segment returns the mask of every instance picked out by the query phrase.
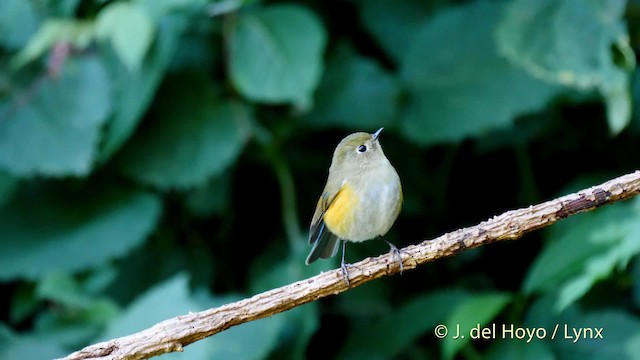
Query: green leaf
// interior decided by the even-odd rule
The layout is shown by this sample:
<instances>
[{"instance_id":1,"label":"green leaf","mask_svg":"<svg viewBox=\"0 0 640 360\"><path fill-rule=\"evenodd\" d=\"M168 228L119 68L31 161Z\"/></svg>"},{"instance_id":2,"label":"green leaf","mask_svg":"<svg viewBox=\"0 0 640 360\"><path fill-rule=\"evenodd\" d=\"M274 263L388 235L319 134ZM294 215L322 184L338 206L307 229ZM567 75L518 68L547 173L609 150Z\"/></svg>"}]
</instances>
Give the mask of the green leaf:
<instances>
[{"instance_id":1,"label":"green leaf","mask_svg":"<svg viewBox=\"0 0 640 360\"><path fill-rule=\"evenodd\" d=\"M41 304L40 300L34 295L34 288L33 284L27 283L21 283L14 292L11 299L11 307L9 317L9 322L12 324L18 324L26 320L28 317L33 315L39 308Z\"/></svg>"},{"instance_id":2,"label":"green leaf","mask_svg":"<svg viewBox=\"0 0 640 360\"><path fill-rule=\"evenodd\" d=\"M56 343L64 346L68 349L77 349L91 342L104 328L106 324L115 318L119 313L119 308L112 300L104 298L97 298L89 301L79 308L73 306L69 307L63 304L56 304L55 310L45 311L41 311L36 314L34 328L34 332L40 338L52 341Z\"/></svg>"},{"instance_id":3,"label":"green leaf","mask_svg":"<svg viewBox=\"0 0 640 360\"><path fill-rule=\"evenodd\" d=\"M616 135L630 122L631 110L629 91L630 71L635 65L635 57L629 43L629 37L623 20L626 0L599 1L595 0L517 0L509 3L502 20L497 29L497 38L500 51L514 63L522 67L532 74L547 81L584 90L598 89L605 99L610 129ZM615 64L614 51L619 53L623 62L622 66Z\"/></svg>"},{"instance_id":4,"label":"green leaf","mask_svg":"<svg viewBox=\"0 0 640 360\"><path fill-rule=\"evenodd\" d=\"M25 190L18 194L9 205L0 211L0 231L3 235L3 240L0 244L0 280L6 280L18 278L36 279L52 271L61 271L74 272L101 264L107 260L122 256L135 247L140 245L154 228L160 214L160 201L154 196L147 193L120 189L92 188L71 191L60 187L51 187L47 189L32 189L32 193Z\"/></svg>"},{"instance_id":5,"label":"green leaf","mask_svg":"<svg viewBox=\"0 0 640 360\"><path fill-rule=\"evenodd\" d=\"M386 51L390 56L396 60L400 60L414 41L414 37L416 32L429 16L435 7L446 1L444 0L431 0L427 2L418 0L394 0L392 5L386 0L357 0L360 11L360 15L364 25L377 41Z\"/></svg>"},{"instance_id":6,"label":"green leaf","mask_svg":"<svg viewBox=\"0 0 640 360\"><path fill-rule=\"evenodd\" d=\"M319 81L322 70L322 56L326 41L326 35L321 23L314 13L298 5L272 5L253 11L242 12L238 15L237 22L231 31L229 42L229 65L231 80L240 92L250 100L269 103L292 102L299 104L308 102Z\"/></svg>"},{"instance_id":7,"label":"green leaf","mask_svg":"<svg viewBox=\"0 0 640 360\"><path fill-rule=\"evenodd\" d=\"M81 0L40 0L39 3L44 5L40 6L46 7L48 16L53 17L63 18L67 18L74 17L78 5Z\"/></svg>"},{"instance_id":8,"label":"green leaf","mask_svg":"<svg viewBox=\"0 0 640 360\"><path fill-rule=\"evenodd\" d=\"M110 41L115 50L130 70L135 71L139 69L154 37L154 27L151 19L144 7L138 5L134 2L115 2L110 4L99 12L96 25L96 35L98 38Z\"/></svg>"},{"instance_id":9,"label":"green leaf","mask_svg":"<svg viewBox=\"0 0 640 360\"><path fill-rule=\"evenodd\" d=\"M603 76L610 72L618 71L612 59L611 46L627 38L622 19L626 0L601 1L585 0L515 0L510 2L497 29L497 38L500 51L512 61L546 80L581 89L590 89L600 85L604 81L611 81ZM584 46L585 41L592 46ZM630 46L622 42L621 46ZM625 59L632 64L633 60Z\"/></svg>"},{"instance_id":10,"label":"green leaf","mask_svg":"<svg viewBox=\"0 0 640 360\"><path fill-rule=\"evenodd\" d=\"M475 295L452 309L445 323L450 334L442 340L442 344L443 358L452 359L461 348L470 343L472 339L469 335L472 328L487 326L488 322L495 318L511 300L511 295L500 293L488 293ZM455 333L459 326L460 335L467 334L467 336L454 339Z\"/></svg>"},{"instance_id":11,"label":"green leaf","mask_svg":"<svg viewBox=\"0 0 640 360\"><path fill-rule=\"evenodd\" d=\"M168 83L159 97L158 104L162 104L154 114L154 120L141 130L122 151L119 163L122 172L140 182L163 188L185 188L203 184L210 178L221 174L237 157L248 137L251 113L243 104L233 101L219 98L211 86L203 80L185 76L178 80Z\"/></svg>"},{"instance_id":12,"label":"green leaf","mask_svg":"<svg viewBox=\"0 0 640 360\"><path fill-rule=\"evenodd\" d=\"M34 10L32 2L21 0L4 0L0 2L0 44L4 47L11 49L20 49L36 31L38 26L39 18Z\"/></svg>"},{"instance_id":13,"label":"green leaf","mask_svg":"<svg viewBox=\"0 0 640 360\"><path fill-rule=\"evenodd\" d=\"M31 359L51 359L63 357L67 355L66 351L58 344L53 341L42 339L36 336L30 335L20 335L14 334L8 329L0 323L0 360Z\"/></svg>"},{"instance_id":14,"label":"green leaf","mask_svg":"<svg viewBox=\"0 0 640 360\"><path fill-rule=\"evenodd\" d=\"M105 131L100 157L103 162L111 157L131 136L150 104L162 79L166 72L178 46L178 42L186 26L186 21L167 18L157 32L155 44L149 51L140 69L133 73L123 64L114 57L107 57L110 74L113 80L114 98L113 114Z\"/></svg>"},{"instance_id":15,"label":"green leaf","mask_svg":"<svg viewBox=\"0 0 640 360\"><path fill-rule=\"evenodd\" d=\"M349 334L338 356L339 359L388 359L396 357L398 353L412 344L419 338L432 330L437 324L442 323L450 312L461 304L466 302L470 297L469 293L459 290L444 290L426 295L418 296L407 302L397 309L391 311L383 318L371 325L367 325L365 329L356 329Z\"/></svg>"},{"instance_id":16,"label":"green leaf","mask_svg":"<svg viewBox=\"0 0 640 360\"><path fill-rule=\"evenodd\" d=\"M586 260L606 249L606 244L590 242L586 240L596 224L603 225L601 215L597 217L593 214L581 214L576 217L555 225L560 229L553 229L549 235L549 240L547 246L538 256L529 270L523 284L524 290L528 293L539 291L544 292L549 292L580 270Z\"/></svg>"},{"instance_id":17,"label":"green leaf","mask_svg":"<svg viewBox=\"0 0 640 360\"><path fill-rule=\"evenodd\" d=\"M495 360L511 360L515 359L522 360L554 360L556 359L549 344L534 338L528 343L528 336L523 339L503 339L501 332L496 341L492 341L490 347L483 358Z\"/></svg>"},{"instance_id":18,"label":"green leaf","mask_svg":"<svg viewBox=\"0 0 640 360\"><path fill-rule=\"evenodd\" d=\"M401 65L401 74L410 92L408 108L401 128L407 137L421 144L428 144L461 140L470 136L479 136L490 130L510 127L516 115L534 111L543 106L558 93L559 88L532 78L523 71L512 66L495 51L494 32L503 4L492 2L477 2L439 12L419 29L411 45L404 54Z\"/></svg>"},{"instance_id":19,"label":"green leaf","mask_svg":"<svg viewBox=\"0 0 640 360\"><path fill-rule=\"evenodd\" d=\"M229 296L213 298L204 292L190 294L188 286L188 279L184 274L180 274L154 287L133 302L121 317L108 326L106 333L101 338L105 340L126 335L142 330L169 318L222 305L229 302L239 300L238 296ZM234 327L216 335L208 340L195 343L186 348L183 353L175 353L164 355L169 359L211 359L215 358L228 359L238 358L247 359L264 359L276 343L279 331L283 324L282 316L274 316L269 318L260 320Z\"/></svg>"},{"instance_id":20,"label":"green leaf","mask_svg":"<svg viewBox=\"0 0 640 360\"><path fill-rule=\"evenodd\" d=\"M37 32L31 38L28 43L12 60L12 68L18 68L38 58L47 52L57 43L68 43L77 49L85 49L94 39L95 35L94 30L95 30L94 23L89 21L53 19L49 19L41 25Z\"/></svg>"},{"instance_id":21,"label":"green leaf","mask_svg":"<svg viewBox=\"0 0 640 360\"><path fill-rule=\"evenodd\" d=\"M207 14L212 17L219 16L238 11L242 6L256 2L258 0L218 0L210 3L207 7Z\"/></svg>"},{"instance_id":22,"label":"green leaf","mask_svg":"<svg viewBox=\"0 0 640 360\"><path fill-rule=\"evenodd\" d=\"M118 274L116 268L114 264L108 263L94 269L87 277L83 279L82 286L84 291L88 294L93 295L102 294L106 292L106 288L115 281Z\"/></svg>"},{"instance_id":23,"label":"green leaf","mask_svg":"<svg viewBox=\"0 0 640 360\"><path fill-rule=\"evenodd\" d=\"M181 272L191 274L191 284L212 284L218 277L219 269L214 267L214 257L211 253L211 244L216 241L214 232L209 239L199 235L195 232L190 233L189 244L185 246L180 245L180 239L176 237L175 227L167 222L159 225L151 238L140 247L135 249L116 264L116 273L112 282L105 291L114 299L120 303L129 303L149 288L153 284L163 282Z\"/></svg>"},{"instance_id":24,"label":"green leaf","mask_svg":"<svg viewBox=\"0 0 640 360\"><path fill-rule=\"evenodd\" d=\"M526 327L543 327L547 333L547 338L544 342L550 346L557 359L583 359L587 358L600 359L636 359L640 351L640 321L635 313L628 312L621 307L607 309L606 306L599 309L584 312L575 305L570 306L559 314L549 311L555 301L552 296L543 296L530 306L526 315ZM586 333L582 332L581 336L576 342L574 331L587 328L602 328L602 338L595 338L595 333L592 329ZM550 339L557 325L557 331L555 339Z\"/></svg>"},{"instance_id":25,"label":"green leaf","mask_svg":"<svg viewBox=\"0 0 640 360\"><path fill-rule=\"evenodd\" d=\"M67 273L59 272L52 272L45 275L38 283L36 289L36 293L39 298L53 301L68 307L77 308L85 308L92 302L91 298L84 293L81 287L74 278Z\"/></svg>"},{"instance_id":26,"label":"green leaf","mask_svg":"<svg viewBox=\"0 0 640 360\"><path fill-rule=\"evenodd\" d=\"M91 171L102 125L105 121L110 110L110 83L102 63L92 55L68 60L65 64L60 79L45 78L34 82L21 93L14 93L12 98L4 101L0 100L0 134L0 168L16 176L30 176L40 174L53 176L74 175L86 175Z\"/></svg>"},{"instance_id":27,"label":"green leaf","mask_svg":"<svg viewBox=\"0 0 640 360\"><path fill-rule=\"evenodd\" d=\"M216 34L221 30L218 22L207 19L201 19L195 24L190 24L187 33L180 37L175 54L172 58L169 72L190 72L197 73L203 76L215 78L217 69L221 69L225 66L223 57L224 51L221 47L215 46L211 46L212 34Z\"/></svg>"},{"instance_id":28,"label":"green leaf","mask_svg":"<svg viewBox=\"0 0 640 360\"><path fill-rule=\"evenodd\" d=\"M640 322L635 314L619 309L605 310L582 313L576 313L574 317L566 318L561 323L561 330L564 336L564 325L567 325L568 334L572 335L573 329L596 328L601 328L603 338L590 338L588 334L586 339L582 337L574 343L572 339L563 339L563 341L551 341L559 359L583 359L587 358L598 359L637 359L640 352Z\"/></svg>"},{"instance_id":29,"label":"green leaf","mask_svg":"<svg viewBox=\"0 0 640 360\"><path fill-rule=\"evenodd\" d=\"M632 100L630 92L630 79L625 78L618 87L602 93L605 101L607 117L610 132L614 135L618 134L630 124L632 116Z\"/></svg>"},{"instance_id":30,"label":"green leaf","mask_svg":"<svg viewBox=\"0 0 640 360\"><path fill-rule=\"evenodd\" d=\"M563 309L584 295L597 282L610 275L615 269L626 266L630 259L640 252L640 244L637 240L640 235L640 201L634 200L629 202L616 204L590 213L581 214L555 226L554 231L549 234L549 244L536 259L528 273L524 283L524 291L529 292L560 292L555 306L557 310Z\"/></svg>"},{"instance_id":31,"label":"green leaf","mask_svg":"<svg viewBox=\"0 0 640 360\"><path fill-rule=\"evenodd\" d=\"M104 334L102 334L101 339L106 340L131 334L145 329L152 326L158 322L180 315L204 309L189 295L188 278L183 272L171 278L160 284L156 285L131 303L122 313L120 317L109 324Z\"/></svg>"},{"instance_id":32,"label":"green leaf","mask_svg":"<svg viewBox=\"0 0 640 360\"><path fill-rule=\"evenodd\" d=\"M0 171L0 209L8 202L10 201L18 186L18 181L17 179L2 171Z\"/></svg>"},{"instance_id":33,"label":"green leaf","mask_svg":"<svg viewBox=\"0 0 640 360\"><path fill-rule=\"evenodd\" d=\"M207 0L132 0L137 4L145 9L145 10L157 25L165 22L167 15L171 15L177 13L181 15L187 14L190 16L179 16L183 19L188 19L193 15L200 16L204 6L210 1Z\"/></svg>"},{"instance_id":34,"label":"green leaf","mask_svg":"<svg viewBox=\"0 0 640 360\"><path fill-rule=\"evenodd\" d=\"M359 129L376 129L380 127L389 125L397 117L400 93L400 87L395 78L385 71L374 60L358 56L349 47L343 46L338 49L329 62L327 69L315 95L315 102L313 110L309 115L309 120L312 124L320 126L340 126Z\"/></svg>"}]
</instances>

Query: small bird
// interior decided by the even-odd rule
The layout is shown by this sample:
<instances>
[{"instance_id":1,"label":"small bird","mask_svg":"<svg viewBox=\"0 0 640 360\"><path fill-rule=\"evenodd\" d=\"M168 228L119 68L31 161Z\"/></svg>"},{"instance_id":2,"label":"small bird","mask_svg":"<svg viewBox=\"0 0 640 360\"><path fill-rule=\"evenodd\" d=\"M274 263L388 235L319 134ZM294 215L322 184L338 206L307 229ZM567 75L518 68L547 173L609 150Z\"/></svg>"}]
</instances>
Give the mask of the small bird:
<instances>
[{"instance_id":1,"label":"small bird","mask_svg":"<svg viewBox=\"0 0 640 360\"><path fill-rule=\"evenodd\" d=\"M398 174L385 155L378 139L383 127L374 133L358 132L347 136L339 143L334 152L326 185L318 202L310 226L309 244L313 246L306 260L307 266L319 258L329 258L337 253L340 239L343 241L341 268L346 284L350 286L345 258L346 241L360 242L385 235L393 225L400 212L403 200L401 184ZM394 245L385 240L399 260L402 272L402 262L399 251Z\"/></svg>"}]
</instances>

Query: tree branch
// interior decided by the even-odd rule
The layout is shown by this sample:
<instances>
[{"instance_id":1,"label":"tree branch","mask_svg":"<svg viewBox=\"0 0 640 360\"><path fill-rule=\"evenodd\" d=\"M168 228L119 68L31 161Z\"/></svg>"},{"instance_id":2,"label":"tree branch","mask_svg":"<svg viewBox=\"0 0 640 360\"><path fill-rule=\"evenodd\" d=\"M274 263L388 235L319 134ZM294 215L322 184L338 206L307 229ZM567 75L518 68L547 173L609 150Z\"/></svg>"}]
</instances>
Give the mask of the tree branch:
<instances>
[{"instance_id":1,"label":"tree branch","mask_svg":"<svg viewBox=\"0 0 640 360\"><path fill-rule=\"evenodd\" d=\"M138 333L89 346L67 356L66 360L95 359L142 359L174 351L182 351L184 346L237 325L273 315L324 297L341 293L349 288L343 280L340 268L310 278L262 293L246 299L204 311L176 317L166 320ZM502 240L515 240L529 232L552 224L557 221L580 212L592 210L603 205L630 198L640 193L640 170L593 187L527 208L509 211L473 226L448 233L436 238L403 248L401 252L405 271L440 258L454 255L462 250ZM377 257L365 259L352 265L349 271L351 288L372 280L399 272L399 265L391 252Z\"/></svg>"}]
</instances>

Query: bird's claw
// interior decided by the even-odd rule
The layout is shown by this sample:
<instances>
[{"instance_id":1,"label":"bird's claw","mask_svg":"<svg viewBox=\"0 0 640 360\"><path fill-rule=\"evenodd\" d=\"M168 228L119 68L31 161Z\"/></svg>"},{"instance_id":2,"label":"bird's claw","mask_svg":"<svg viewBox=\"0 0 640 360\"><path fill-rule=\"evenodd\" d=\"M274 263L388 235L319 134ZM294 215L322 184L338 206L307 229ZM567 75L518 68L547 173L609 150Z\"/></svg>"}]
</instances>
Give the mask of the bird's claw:
<instances>
[{"instance_id":1,"label":"bird's claw","mask_svg":"<svg viewBox=\"0 0 640 360\"><path fill-rule=\"evenodd\" d=\"M350 286L350 282L349 278L348 267L351 265L343 262L341 264L341 268L343 277L343 279L349 288Z\"/></svg>"},{"instance_id":2,"label":"bird's claw","mask_svg":"<svg viewBox=\"0 0 640 360\"><path fill-rule=\"evenodd\" d=\"M385 240L386 243L390 246L390 250L393 254L393 257L398 261L400 269L400 274L402 274L403 270L403 263L402 254L403 250L398 249L396 246L389 242Z\"/></svg>"}]
</instances>

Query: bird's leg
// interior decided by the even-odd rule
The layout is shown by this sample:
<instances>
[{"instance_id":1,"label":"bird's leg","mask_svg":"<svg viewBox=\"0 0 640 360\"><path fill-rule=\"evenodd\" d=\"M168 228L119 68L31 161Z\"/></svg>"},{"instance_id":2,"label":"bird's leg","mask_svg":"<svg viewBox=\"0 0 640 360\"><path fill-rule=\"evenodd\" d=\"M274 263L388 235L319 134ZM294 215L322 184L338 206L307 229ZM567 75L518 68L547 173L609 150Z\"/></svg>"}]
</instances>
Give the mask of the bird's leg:
<instances>
[{"instance_id":1,"label":"bird's leg","mask_svg":"<svg viewBox=\"0 0 640 360\"><path fill-rule=\"evenodd\" d=\"M346 283L349 288L350 284L348 271L347 267L350 265L345 263L346 242L346 241L347 240L343 240L342 258L341 263L341 267L343 278Z\"/></svg>"},{"instance_id":2,"label":"bird's leg","mask_svg":"<svg viewBox=\"0 0 640 360\"><path fill-rule=\"evenodd\" d=\"M400 274L402 274L403 270L403 263L401 254L402 250L399 249L394 245L388 241L387 240L383 240L390 246L390 251L393 253L394 259L395 257L398 262L400 267Z\"/></svg>"}]
</instances>

